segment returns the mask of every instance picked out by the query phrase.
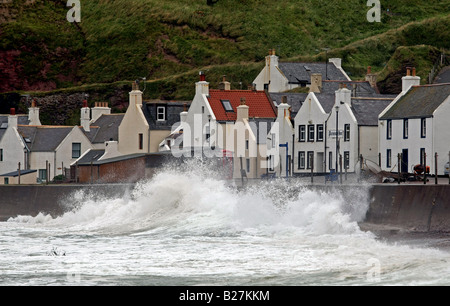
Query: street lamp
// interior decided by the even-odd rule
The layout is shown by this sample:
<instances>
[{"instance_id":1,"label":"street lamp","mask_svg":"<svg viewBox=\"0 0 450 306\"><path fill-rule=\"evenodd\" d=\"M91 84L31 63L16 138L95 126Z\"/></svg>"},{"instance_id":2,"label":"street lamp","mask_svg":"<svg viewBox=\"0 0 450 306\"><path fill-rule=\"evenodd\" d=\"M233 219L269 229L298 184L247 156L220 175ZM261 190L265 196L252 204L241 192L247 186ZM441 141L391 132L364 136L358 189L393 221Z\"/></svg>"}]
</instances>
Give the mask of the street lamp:
<instances>
[{"instance_id":1,"label":"street lamp","mask_svg":"<svg viewBox=\"0 0 450 306\"><path fill-rule=\"evenodd\" d=\"M338 169L338 165L339 147L339 136L338 125L338 121L339 105L337 105L335 106L336 112L336 153L335 170L337 175Z\"/></svg>"}]
</instances>

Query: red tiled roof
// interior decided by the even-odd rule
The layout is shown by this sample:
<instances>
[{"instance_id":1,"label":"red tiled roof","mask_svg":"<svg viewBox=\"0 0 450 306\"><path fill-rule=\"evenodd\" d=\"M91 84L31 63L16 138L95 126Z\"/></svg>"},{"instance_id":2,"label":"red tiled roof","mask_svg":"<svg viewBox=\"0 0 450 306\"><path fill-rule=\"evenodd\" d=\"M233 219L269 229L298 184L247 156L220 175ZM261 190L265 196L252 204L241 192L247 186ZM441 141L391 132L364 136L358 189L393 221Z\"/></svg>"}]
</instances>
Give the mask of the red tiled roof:
<instances>
[{"instance_id":1,"label":"red tiled roof","mask_svg":"<svg viewBox=\"0 0 450 306\"><path fill-rule=\"evenodd\" d=\"M268 96L265 91L241 90L210 90L208 100L213 111L217 121L235 121L237 118L237 108L241 103L241 98L246 98L246 104L249 108L249 118L276 118L275 106L272 101ZM221 101L222 100L229 100L234 112L226 112Z\"/></svg>"}]
</instances>

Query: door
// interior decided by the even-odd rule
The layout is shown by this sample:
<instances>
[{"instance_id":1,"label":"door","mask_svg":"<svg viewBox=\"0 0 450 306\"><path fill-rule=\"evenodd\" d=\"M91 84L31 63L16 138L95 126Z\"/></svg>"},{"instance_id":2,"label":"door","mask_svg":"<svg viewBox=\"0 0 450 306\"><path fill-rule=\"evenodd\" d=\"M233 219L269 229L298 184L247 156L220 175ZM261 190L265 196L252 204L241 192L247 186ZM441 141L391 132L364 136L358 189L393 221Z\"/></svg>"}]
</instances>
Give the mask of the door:
<instances>
[{"instance_id":1,"label":"door","mask_svg":"<svg viewBox=\"0 0 450 306\"><path fill-rule=\"evenodd\" d=\"M323 173L325 172L324 167L324 153L319 152L318 154L317 152L317 161L316 166L315 164L317 170L315 172L319 173Z\"/></svg>"},{"instance_id":2,"label":"door","mask_svg":"<svg viewBox=\"0 0 450 306\"><path fill-rule=\"evenodd\" d=\"M403 173L407 173L409 172L408 165L408 149L403 149L402 152L401 168L401 172Z\"/></svg>"}]
</instances>

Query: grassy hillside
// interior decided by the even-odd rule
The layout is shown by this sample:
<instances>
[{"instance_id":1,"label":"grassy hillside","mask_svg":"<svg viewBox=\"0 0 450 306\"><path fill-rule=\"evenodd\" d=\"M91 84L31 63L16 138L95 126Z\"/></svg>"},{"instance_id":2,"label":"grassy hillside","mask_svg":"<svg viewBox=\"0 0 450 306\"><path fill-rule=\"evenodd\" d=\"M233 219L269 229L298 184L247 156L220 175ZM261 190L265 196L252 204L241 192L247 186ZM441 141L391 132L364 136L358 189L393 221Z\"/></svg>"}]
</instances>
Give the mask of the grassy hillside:
<instances>
[{"instance_id":1,"label":"grassy hillside","mask_svg":"<svg viewBox=\"0 0 450 306\"><path fill-rule=\"evenodd\" d=\"M85 91L102 100L109 99L117 87L137 78L147 77L147 97L173 99L191 99L198 70L206 70L213 87L224 73L228 76L234 88L245 87L254 79L261 68L268 49L275 48L282 60L325 60L324 47L330 48L329 56L342 57L344 67L354 79L362 78L368 65L381 74L379 81L385 81L406 62L416 62L419 74L426 75L429 68L442 48L450 50L450 0L400 0L382 1L382 23L369 23L366 18L367 11L366 0L290 0L280 1L258 0L220 0L210 7L204 0L81 0L81 23L73 24L66 21L67 1L15 0L9 7L13 13L8 22L0 24L0 66L7 67L0 72L0 92L56 90L63 92Z\"/></svg>"}]
</instances>

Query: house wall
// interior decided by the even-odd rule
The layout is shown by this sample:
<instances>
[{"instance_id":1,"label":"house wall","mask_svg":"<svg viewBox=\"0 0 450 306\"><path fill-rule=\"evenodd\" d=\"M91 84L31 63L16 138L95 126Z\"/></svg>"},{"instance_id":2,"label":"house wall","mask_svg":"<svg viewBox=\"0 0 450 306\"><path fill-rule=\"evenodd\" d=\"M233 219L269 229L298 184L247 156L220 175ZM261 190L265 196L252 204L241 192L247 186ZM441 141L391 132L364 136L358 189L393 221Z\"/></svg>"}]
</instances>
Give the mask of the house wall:
<instances>
[{"instance_id":1,"label":"house wall","mask_svg":"<svg viewBox=\"0 0 450 306\"><path fill-rule=\"evenodd\" d=\"M130 102L124 117L119 127L119 151L124 155L139 153L149 153L149 126L142 110L142 92L134 90L130 94ZM143 144L142 149L139 148L139 134L143 134Z\"/></svg>"},{"instance_id":2,"label":"house wall","mask_svg":"<svg viewBox=\"0 0 450 306\"><path fill-rule=\"evenodd\" d=\"M150 133L150 149L149 153L159 152L159 145L165 138L169 136L171 131L169 130L151 130Z\"/></svg>"},{"instance_id":3,"label":"house wall","mask_svg":"<svg viewBox=\"0 0 450 306\"><path fill-rule=\"evenodd\" d=\"M30 169L34 169L39 171L35 173L37 179L39 176L39 172L40 169L45 170L46 168L46 164L47 160L50 165L50 180L52 180L54 176L55 171L54 173L55 165L56 161L55 152L32 152L30 155ZM61 167L61 165L56 164L56 168ZM67 167L71 166L67 163Z\"/></svg>"},{"instance_id":4,"label":"house wall","mask_svg":"<svg viewBox=\"0 0 450 306\"><path fill-rule=\"evenodd\" d=\"M345 124L350 124L350 141L344 141L344 137L339 139L339 154L342 155L342 170L345 171L344 166L344 152L348 151L350 155L348 172L355 172L356 166L359 160L358 143L358 124L348 104L340 105L338 116L338 129L344 131ZM328 172L330 167L329 162L329 152L332 152L333 160L332 170L336 167L336 139L331 137L330 136L329 131L336 129L336 109L333 107L330 117L327 124L328 128L327 139L327 144L328 148L326 156L327 160L327 170ZM336 170L340 171L339 156L338 154L338 169Z\"/></svg>"},{"instance_id":5,"label":"house wall","mask_svg":"<svg viewBox=\"0 0 450 306\"><path fill-rule=\"evenodd\" d=\"M435 111L434 118L433 134L434 136L434 150L433 154L438 152L438 175L444 175L444 168L446 163L449 162L450 156L450 131L449 127L450 109L450 97L448 97L444 103ZM431 171L434 173L434 163Z\"/></svg>"},{"instance_id":6,"label":"house wall","mask_svg":"<svg viewBox=\"0 0 450 306\"><path fill-rule=\"evenodd\" d=\"M89 165L78 166L78 183L90 183L92 175L92 183L133 183L145 178L146 178L145 156L138 158L99 165L93 165L92 167Z\"/></svg>"},{"instance_id":7,"label":"house wall","mask_svg":"<svg viewBox=\"0 0 450 306\"><path fill-rule=\"evenodd\" d=\"M323 154L324 157L326 131L325 130L325 122L329 116L325 112L314 94L310 93L305 100L305 101L295 117L295 125L294 129L295 131L294 144L295 148L294 153L294 173L298 173L303 174L312 172L310 169L299 169L299 152L314 152L314 173L322 173L327 171L324 171L323 159L319 159L319 154ZM315 125L315 138L314 142L308 142L308 138L307 134L308 125ZM317 141L317 125L324 125L324 141ZM300 143L299 126L304 124L306 128L306 141ZM305 159L305 164L308 162ZM327 129L330 129L329 125Z\"/></svg>"},{"instance_id":8,"label":"house wall","mask_svg":"<svg viewBox=\"0 0 450 306\"><path fill-rule=\"evenodd\" d=\"M206 141L205 129L209 122L214 122L215 118L211 108L205 94L197 93L194 97L188 112L186 123L190 129L190 131L184 131L184 135L190 135L190 147L202 147ZM185 146L189 146L185 139ZM197 87L201 86L203 85L197 83ZM211 116L211 119L208 118L208 115Z\"/></svg>"},{"instance_id":9,"label":"house wall","mask_svg":"<svg viewBox=\"0 0 450 306\"><path fill-rule=\"evenodd\" d=\"M12 172L17 171L19 161L21 164L21 168L24 169L25 168L24 163L25 161L24 156L24 145L18 132L16 128L8 127L8 128L0 141L0 149L3 149L3 161L0 161L0 174L4 174Z\"/></svg>"},{"instance_id":10,"label":"house wall","mask_svg":"<svg viewBox=\"0 0 450 306\"><path fill-rule=\"evenodd\" d=\"M294 130L290 120L290 116L289 105L285 104L280 104L278 107L278 116L268 135L271 139L267 141L267 152L271 157L278 155L275 159L273 171L269 168L269 173L275 173L281 177L285 177L287 169L289 176L292 174L292 163L293 141L292 137ZM275 134L276 139L275 146L272 139ZM287 143L287 149L285 146L281 147L279 145L284 145Z\"/></svg>"},{"instance_id":11,"label":"house wall","mask_svg":"<svg viewBox=\"0 0 450 306\"><path fill-rule=\"evenodd\" d=\"M75 162L79 158L72 158L72 143L81 143L81 156L87 151L94 148L86 136L81 131L79 127L74 127L70 134L63 140L56 150L56 158L55 162L56 168L54 165L51 169L51 175L50 179L53 179L54 176L62 175L62 168L69 168L71 164ZM44 163L41 169L45 169L45 163Z\"/></svg>"},{"instance_id":12,"label":"house wall","mask_svg":"<svg viewBox=\"0 0 450 306\"><path fill-rule=\"evenodd\" d=\"M21 175L20 180L20 184L23 185L30 185L37 184L36 175L36 173L29 173L31 174ZM19 183L19 178L17 177L8 177L9 181L9 185L18 185ZM5 185L5 177L0 177L0 185Z\"/></svg>"},{"instance_id":13,"label":"house wall","mask_svg":"<svg viewBox=\"0 0 450 306\"><path fill-rule=\"evenodd\" d=\"M427 155L427 165L434 165L433 140L434 131L433 124L433 118L426 118L427 132L426 138L421 138L421 118L416 119L409 119L408 122L409 128L408 139L403 139L403 119L392 120L392 139L387 139L387 120L382 120L379 126L380 151L381 155L381 168L384 170L397 172L398 154L402 152L403 149L408 149L408 163L407 167L409 172L413 172L413 167L420 163L420 149L425 148ZM390 149L392 153L391 167L387 167L387 149Z\"/></svg>"},{"instance_id":14,"label":"house wall","mask_svg":"<svg viewBox=\"0 0 450 306\"><path fill-rule=\"evenodd\" d=\"M266 57L266 65L253 82L256 86L256 90L264 90L264 84L268 84L270 81L269 88L269 92L282 92L293 88L289 85L287 79L278 67L278 56L274 55L270 55Z\"/></svg>"},{"instance_id":15,"label":"house wall","mask_svg":"<svg viewBox=\"0 0 450 306\"><path fill-rule=\"evenodd\" d=\"M378 141L378 126L359 126L359 154L361 154L365 160L369 160L377 164L379 160L378 151L379 146Z\"/></svg>"}]
</instances>

